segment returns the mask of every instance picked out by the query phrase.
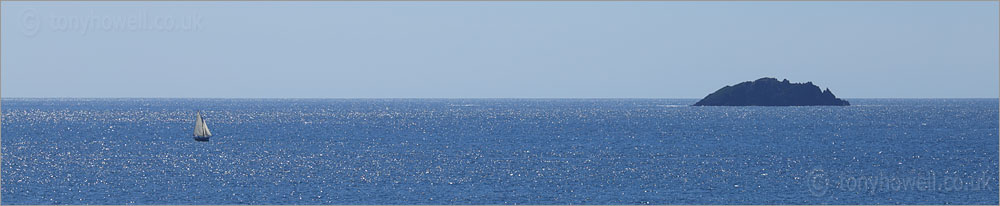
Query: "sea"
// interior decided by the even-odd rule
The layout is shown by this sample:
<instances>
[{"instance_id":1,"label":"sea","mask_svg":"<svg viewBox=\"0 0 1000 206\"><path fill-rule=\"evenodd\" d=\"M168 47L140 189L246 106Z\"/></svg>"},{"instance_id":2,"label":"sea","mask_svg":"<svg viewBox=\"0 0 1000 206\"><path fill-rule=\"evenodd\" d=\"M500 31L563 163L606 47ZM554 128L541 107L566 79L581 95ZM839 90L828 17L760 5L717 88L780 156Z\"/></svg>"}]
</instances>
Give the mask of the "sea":
<instances>
[{"instance_id":1,"label":"sea","mask_svg":"<svg viewBox=\"0 0 1000 206\"><path fill-rule=\"evenodd\" d=\"M635 204L998 204L998 153L1000 146L998 99L848 99L852 106L768 107L691 107L695 99L58 99L5 98L0 101L0 166L0 204ZM192 140L197 111L202 113L213 135L207 143Z\"/></svg>"}]
</instances>

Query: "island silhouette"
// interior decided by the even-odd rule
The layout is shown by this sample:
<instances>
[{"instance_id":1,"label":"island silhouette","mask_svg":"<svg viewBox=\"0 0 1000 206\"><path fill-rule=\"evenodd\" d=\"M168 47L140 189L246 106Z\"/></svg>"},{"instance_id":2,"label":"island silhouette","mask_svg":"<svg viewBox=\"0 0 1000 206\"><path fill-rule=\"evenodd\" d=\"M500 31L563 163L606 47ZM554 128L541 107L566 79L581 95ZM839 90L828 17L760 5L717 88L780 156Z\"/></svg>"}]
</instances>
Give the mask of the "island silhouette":
<instances>
[{"instance_id":1,"label":"island silhouette","mask_svg":"<svg viewBox=\"0 0 1000 206\"><path fill-rule=\"evenodd\" d=\"M726 86L708 95L692 106L846 106L850 105L848 101L837 98L829 89L822 90L811 82L801 83L791 83L786 79L779 81L775 78L766 77L751 81L747 81L731 86Z\"/></svg>"}]
</instances>

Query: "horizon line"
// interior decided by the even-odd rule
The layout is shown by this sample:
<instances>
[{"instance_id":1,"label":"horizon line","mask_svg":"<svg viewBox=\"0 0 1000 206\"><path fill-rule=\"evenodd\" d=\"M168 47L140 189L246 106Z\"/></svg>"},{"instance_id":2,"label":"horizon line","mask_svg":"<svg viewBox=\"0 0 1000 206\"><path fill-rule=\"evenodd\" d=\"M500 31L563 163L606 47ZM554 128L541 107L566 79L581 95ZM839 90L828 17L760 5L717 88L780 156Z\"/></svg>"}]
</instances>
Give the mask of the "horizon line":
<instances>
[{"instance_id":1,"label":"horizon line","mask_svg":"<svg viewBox=\"0 0 1000 206\"><path fill-rule=\"evenodd\" d=\"M703 97L0 97L0 100L5 99L691 99L695 100L705 98ZM1000 99L1000 97L836 97L842 99Z\"/></svg>"}]
</instances>

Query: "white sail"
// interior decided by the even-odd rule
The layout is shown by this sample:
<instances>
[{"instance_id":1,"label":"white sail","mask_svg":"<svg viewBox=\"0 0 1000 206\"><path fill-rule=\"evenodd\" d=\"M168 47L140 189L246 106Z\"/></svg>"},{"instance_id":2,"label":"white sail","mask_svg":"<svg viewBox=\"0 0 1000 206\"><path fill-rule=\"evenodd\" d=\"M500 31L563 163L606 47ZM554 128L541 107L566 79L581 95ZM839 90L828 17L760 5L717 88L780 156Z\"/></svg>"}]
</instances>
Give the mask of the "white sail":
<instances>
[{"instance_id":1,"label":"white sail","mask_svg":"<svg viewBox=\"0 0 1000 206\"><path fill-rule=\"evenodd\" d=\"M201 116L200 112L198 112L196 119L196 124L194 130L194 136L199 137L208 137L212 136L212 135L206 124Z\"/></svg>"},{"instance_id":2,"label":"white sail","mask_svg":"<svg viewBox=\"0 0 1000 206\"><path fill-rule=\"evenodd\" d=\"M203 118L202 121L202 127L204 131L204 134L207 136L212 136L212 134L207 126L207 125L204 120Z\"/></svg>"}]
</instances>

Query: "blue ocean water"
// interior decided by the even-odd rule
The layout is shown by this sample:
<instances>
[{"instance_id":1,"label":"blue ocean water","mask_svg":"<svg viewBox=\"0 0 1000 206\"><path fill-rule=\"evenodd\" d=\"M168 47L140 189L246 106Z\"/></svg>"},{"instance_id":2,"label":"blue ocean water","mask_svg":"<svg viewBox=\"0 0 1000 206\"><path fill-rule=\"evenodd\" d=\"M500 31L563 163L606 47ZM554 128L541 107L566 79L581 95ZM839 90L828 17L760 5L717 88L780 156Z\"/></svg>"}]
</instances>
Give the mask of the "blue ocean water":
<instances>
[{"instance_id":1,"label":"blue ocean water","mask_svg":"<svg viewBox=\"0 0 1000 206\"><path fill-rule=\"evenodd\" d=\"M998 204L998 124L998 99L850 99L852 107L689 107L696 99L6 99L2 100L0 197L5 204ZM192 141L195 111L201 110L214 136L209 143Z\"/></svg>"}]
</instances>

